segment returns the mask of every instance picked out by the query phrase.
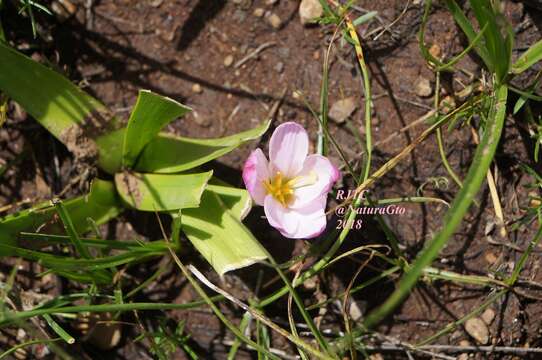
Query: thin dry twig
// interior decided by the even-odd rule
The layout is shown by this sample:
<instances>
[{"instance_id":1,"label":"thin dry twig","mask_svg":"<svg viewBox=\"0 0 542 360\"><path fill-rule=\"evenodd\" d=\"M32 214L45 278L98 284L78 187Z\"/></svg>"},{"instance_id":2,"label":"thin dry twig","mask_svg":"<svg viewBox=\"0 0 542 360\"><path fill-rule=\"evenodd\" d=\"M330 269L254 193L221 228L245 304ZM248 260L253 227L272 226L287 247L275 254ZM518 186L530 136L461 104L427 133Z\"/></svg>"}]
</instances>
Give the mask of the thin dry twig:
<instances>
[{"instance_id":1,"label":"thin dry twig","mask_svg":"<svg viewBox=\"0 0 542 360\"><path fill-rule=\"evenodd\" d=\"M267 42L262 44L259 46L254 50L241 59L236 63L235 62L234 68L238 68L250 60L257 57L262 51L268 48L276 45L276 42L272 41L271 42Z\"/></svg>"}]
</instances>

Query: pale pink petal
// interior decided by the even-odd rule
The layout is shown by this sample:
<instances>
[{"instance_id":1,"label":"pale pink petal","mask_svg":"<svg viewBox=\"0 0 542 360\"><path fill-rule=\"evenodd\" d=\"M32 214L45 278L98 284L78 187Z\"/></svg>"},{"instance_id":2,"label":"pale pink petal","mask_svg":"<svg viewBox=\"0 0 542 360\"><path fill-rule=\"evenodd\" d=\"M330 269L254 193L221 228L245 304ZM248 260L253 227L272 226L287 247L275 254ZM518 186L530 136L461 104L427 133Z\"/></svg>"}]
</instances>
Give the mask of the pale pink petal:
<instances>
[{"instance_id":1,"label":"pale pink petal","mask_svg":"<svg viewBox=\"0 0 542 360\"><path fill-rule=\"evenodd\" d=\"M340 178L340 172L326 157L315 154L307 156L302 169L297 176L297 186L294 182L294 200L290 207L296 209L303 208L316 199L326 195L330 190L335 182ZM304 186L305 183L309 184Z\"/></svg>"},{"instance_id":2,"label":"pale pink petal","mask_svg":"<svg viewBox=\"0 0 542 360\"><path fill-rule=\"evenodd\" d=\"M255 203L263 207L265 198L267 193L263 185L263 181L269 180L269 163L261 149L258 148L251 153L245 162L242 175L245 186Z\"/></svg>"},{"instance_id":3,"label":"pale pink petal","mask_svg":"<svg viewBox=\"0 0 542 360\"><path fill-rule=\"evenodd\" d=\"M302 126L294 122L288 122L278 126L275 130L271 138L269 148L270 161L273 171L280 171L286 177L294 177L302 168L309 149L309 141L307 133Z\"/></svg>"},{"instance_id":4,"label":"pale pink petal","mask_svg":"<svg viewBox=\"0 0 542 360\"><path fill-rule=\"evenodd\" d=\"M319 235L325 230L326 224L325 205L326 207L326 196L316 199L305 207L300 209L293 209L284 207L271 196L266 196L265 201L264 209L267 218L271 226L275 227L285 237L298 239L302 238L306 239L313 238Z\"/></svg>"}]
</instances>

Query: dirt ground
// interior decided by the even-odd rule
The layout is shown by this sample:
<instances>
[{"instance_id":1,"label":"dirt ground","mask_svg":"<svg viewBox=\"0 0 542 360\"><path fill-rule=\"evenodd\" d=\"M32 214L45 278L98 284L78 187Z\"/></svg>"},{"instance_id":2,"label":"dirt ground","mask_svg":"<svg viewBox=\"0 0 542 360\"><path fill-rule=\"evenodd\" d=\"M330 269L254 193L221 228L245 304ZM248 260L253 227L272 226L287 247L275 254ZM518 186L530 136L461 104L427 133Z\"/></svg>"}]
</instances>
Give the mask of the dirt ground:
<instances>
[{"instance_id":1,"label":"dirt ground","mask_svg":"<svg viewBox=\"0 0 542 360\"><path fill-rule=\"evenodd\" d=\"M281 0L270 6L267 1L120 0L72 1L78 10L68 21L39 15L40 39L32 40L29 28L8 6L1 19L18 49L40 61L50 63L111 108L120 118L127 119L139 89L149 89L190 105L195 111L168 126L167 130L188 137L217 137L248 129L265 120L276 101L283 100L271 127L292 119L306 126L315 145L317 123L295 90L301 91L313 106L318 109L323 59L334 30L331 26L302 26L298 16L298 2ZM432 108L432 98L417 96L414 84L421 76L433 83L435 78L420 54L417 35L424 7L418 1L358 1L361 8L379 11L379 20L359 28L370 69L374 99L374 140L377 144L427 113ZM0 206L18 201L47 199L61 191L76 174L71 159L64 147L12 103L9 120L0 130L0 161L20 160L0 179ZM534 234L534 228L521 228L504 239L489 230L495 215L486 185L474 207L434 265L459 273L487 275L509 272ZM401 306L378 328L381 333L414 344L470 312L488 298L489 289L478 286L424 280ZM371 189L377 198L412 196L423 186L423 194L451 200L458 189L451 181L448 187L435 187L434 180L448 175L439 158L435 137L431 137ZM517 167L521 161L541 170L541 166L532 163L532 143L521 124L522 118L509 116L496 159L498 189L507 221L519 218L528 204L525 186L531 180ZM525 289L525 295L510 294L490 306L497 315L489 326L491 345L542 347L542 288ZM209 309L194 311L171 311L167 313L139 313L142 323L154 328L159 317L186 321L186 330L191 336L191 344L205 359L225 359L232 338ZM409 256L413 257L441 226L445 204L410 205L405 214L386 218ZM363 104L361 77L350 44L337 42L331 56L330 104L353 95L357 100L357 109L351 119L356 129L362 132ZM207 269L210 277L244 299L252 294L263 298L280 284L259 266L218 279L194 251L182 255L194 261L200 269ZM447 11L437 5L430 17L426 37L427 45L438 44L442 53L451 56L464 49L466 42ZM504 1L505 12L517 33L514 56L541 37L542 14L517 2ZM139 296L137 301L187 302L197 297L173 267ZM307 286L302 290L309 306L319 297L345 289L363 257L353 257L323 274L316 283L317 289ZM309 245L286 239L270 229L257 207L246 221L261 242L283 262ZM155 218L127 212L106 227L108 238L159 239ZM88 345L80 345L85 358L115 359L152 357L145 343L130 341L139 333L136 325L125 325L121 345L105 354ZM469 128L444 133L449 159L461 178L465 175L475 147ZM253 142L219 159L214 165L219 176L241 187L240 168L252 148L266 145L270 132L258 142ZM373 170L397 153L424 129L421 124L376 147ZM383 302L395 287L390 281L378 283L354 295L355 303L363 314ZM372 243L385 243L385 236L368 216L362 229L352 232L344 249ZM443 78L443 86L448 94L461 89L460 83L470 83L468 72L478 76L481 62L472 55L459 64L466 72ZM348 125L331 122L330 132L353 159L362 151ZM539 254L542 249L536 249L522 274L522 280L542 283ZM341 311L334 304L322 320L322 327L333 333L343 330ZM472 341L461 327L435 342L456 346L463 340ZM136 284L160 264L147 263L130 270ZM287 327L283 301L267 309L274 320ZM19 274L21 286L44 287L31 278L37 268ZM273 336L273 346L295 356L295 351L278 336ZM374 268L362 271L356 285L387 265L374 262ZM513 359L512 355L476 353L472 359ZM243 312L225 304L221 305L231 318L238 322ZM371 30L400 18L375 40ZM269 24L267 11L277 15L282 22L277 29ZM264 272L264 286L255 294L256 273ZM266 46L257 56L237 64L262 45ZM254 353L241 350L238 359L256 358ZM405 354L384 353L384 358L407 358ZM530 73L518 80L518 87L529 83ZM2 261L0 268L6 274L12 262ZM257 8L265 9L263 18L254 15ZM353 185L347 178L342 189L352 189ZM124 321L133 323L134 314L126 314ZM332 149L331 158L339 165L339 157ZM186 355L178 350L175 358L183 359ZM78 194L82 190L73 188L67 194ZM74 286L64 282L62 292Z\"/></svg>"}]
</instances>

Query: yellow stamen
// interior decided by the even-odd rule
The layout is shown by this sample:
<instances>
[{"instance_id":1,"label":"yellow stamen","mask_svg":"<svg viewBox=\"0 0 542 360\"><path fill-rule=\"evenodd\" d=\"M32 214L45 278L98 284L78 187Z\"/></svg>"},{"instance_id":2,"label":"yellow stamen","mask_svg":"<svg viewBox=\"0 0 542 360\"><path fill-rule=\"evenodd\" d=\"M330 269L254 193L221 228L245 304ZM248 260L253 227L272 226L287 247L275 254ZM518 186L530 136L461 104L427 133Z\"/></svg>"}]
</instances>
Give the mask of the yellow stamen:
<instances>
[{"instance_id":1,"label":"yellow stamen","mask_svg":"<svg viewBox=\"0 0 542 360\"><path fill-rule=\"evenodd\" d=\"M285 207L290 204L293 200L294 189L314 184L318 178L317 174L313 172L306 176L300 176L290 179L284 178L281 172L277 172L273 178L263 181L263 185L267 192L267 193L271 195Z\"/></svg>"}]
</instances>

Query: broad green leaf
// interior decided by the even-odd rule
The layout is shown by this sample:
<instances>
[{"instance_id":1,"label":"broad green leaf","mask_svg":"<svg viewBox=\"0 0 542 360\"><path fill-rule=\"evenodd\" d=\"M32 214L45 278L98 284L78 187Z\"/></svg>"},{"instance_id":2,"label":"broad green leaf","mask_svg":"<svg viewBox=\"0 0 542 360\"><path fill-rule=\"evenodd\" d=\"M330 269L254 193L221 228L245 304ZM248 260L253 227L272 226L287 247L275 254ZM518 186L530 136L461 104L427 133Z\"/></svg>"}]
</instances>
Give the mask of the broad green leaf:
<instances>
[{"instance_id":1,"label":"broad green leaf","mask_svg":"<svg viewBox=\"0 0 542 360\"><path fill-rule=\"evenodd\" d=\"M519 57L512 67L512 72L516 74L521 73L526 70L539 61L542 60L542 40L541 40L534 44Z\"/></svg>"},{"instance_id":2,"label":"broad green leaf","mask_svg":"<svg viewBox=\"0 0 542 360\"><path fill-rule=\"evenodd\" d=\"M257 127L237 134L221 138L207 139L198 139L182 137L164 133L160 133L148 143L142 152L135 166L135 171L158 173L174 173L188 170L217 158L233 150L244 142L258 138L267 131L271 121L267 121ZM96 141L99 153L98 166L105 171L111 174L115 173L121 168L122 158L122 145L126 129L123 128L101 136Z\"/></svg>"},{"instance_id":3,"label":"broad green leaf","mask_svg":"<svg viewBox=\"0 0 542 360\"><path fill-rule=\"evenodd\" d=\"M148 144L143 151L135 167L137 171L145 172L164 173L174 173L190 169L219 157L233 150L244 142L258 138L268 129L271 121L266 121L257 127L231 136L221 138L209 139L197 139L182 137L161 133Z\"/></svg>"},{"instance_id":4,"label":"broad green leaf","mask_svg":"<svg viewBox=\"0 0 542 360\"><path fill-rule=\"evenodd\" d=\"M115 174L115 182L118 192L125 203L131 207L143 211L160 211L175 210L193 207L197 207L200 203L200 199L208 181L212 175L212 171L202 173L188 174L145 174L124 171L126 172Z\"/></svg>"},{"instance_id":5,"label":"broad green leaf","mask_svg":"<svg viewBox=\"0 0 542 360\"><path fill-rule=\"evenodd\" d=\"M232 270L244 267L265 259L266 255L265 251L249 230L239 221L220 199L218 195L209 190L203 194L200 207L182 211L182 229L194 246L220 275Z\"/></svg>"},{"instance_id":6,"label":"broad green leaf","mask_svg":"<svg viewBox=\"0 0 542 360\"><path fill-rule=\"evenodd\" d=\"M90 230L87 218L91 218L98 224L103 224L115 217L122 212L122 205L112 182L95 179L92 183L90 193L87 195L68 200L63 203L68 211L76 229L80 234ZM63 227L61 222L56 215L56 209L48 202L47 202L31 208L5 217L0 220L0 244L14 246L18 244L19 233L24 231L31 232L36 231L39 227L43 233L59 233L63 232ZM0 255L10 255L3 252L0 248Z\"/></svg>"},{"instance_id":7,"label":"broad green leaf","mask_svg":"<svg viewBox=\"0 0 542 360\"><path fill-rule=\"evenodd\" d=\"M231 211L231 212L237 219L242 220L248 215L252 207L252 199L246 190L237 188L230 186L215 178L210 181L220 185L209 184L204 192L211 192L219 196L225 207Z\"/></svg>"},{"instance_id":8,"label":"broad green leaf","mask_svg":"<svg viewBox=\"0 0 542 360\"><path fill-rule=\"evenodd\" d=\"M136 104L131 114L125 133L123 148L123 168L131 168L141 151L159 132L163 127L173 120L185 114L191 109L169 98L158 95L146 90L140 90Z\"/></svg>"},{"instance_id":9,"label":"broad green leaf","mask_svg":"<svg viewBox=\"0 0 542 360\"><path fill-rule=\"evenodd\" d=\"M86 150L81 146L84 140L88 151L92 151L92 139L113 126L115 119L101 103L70 82L67 78L21 54L4 43L0 42L0 89L21 105L24 109L51 133L68 147L72 152L77 153Z\"/></svg>"}]
</instances>

